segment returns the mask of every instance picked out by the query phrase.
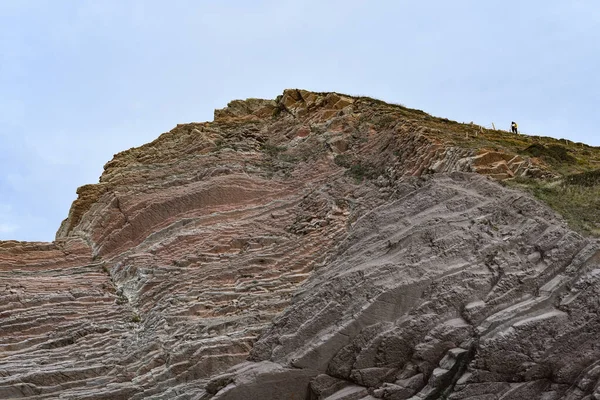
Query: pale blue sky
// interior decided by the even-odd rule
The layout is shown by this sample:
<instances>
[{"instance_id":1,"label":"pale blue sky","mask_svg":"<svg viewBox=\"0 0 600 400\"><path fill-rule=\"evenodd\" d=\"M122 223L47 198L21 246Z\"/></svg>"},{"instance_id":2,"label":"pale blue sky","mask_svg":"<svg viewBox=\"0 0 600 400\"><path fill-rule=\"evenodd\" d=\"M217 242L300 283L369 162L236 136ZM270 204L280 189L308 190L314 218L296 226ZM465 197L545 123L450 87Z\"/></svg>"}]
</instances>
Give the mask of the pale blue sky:
<instances>
[{"instance_id":1,"label":"pale blue sky","mask_svg":"<svg viewBox=\"0 0 600 400\"><path fill-rule=\"evenodd\" d=\"M224 107L229 100L250 97L275 98L285 87L366 95L416 108L438 116L506 128L515 119L524 133L546 135L599 145L600 41L600 1L524 0L317 1L85 0L0 0L0 239L52 240L61 221L65 218L78 186L97 182L103 166L117 152L149 142L178 123L211 120L213 109Z\"/></svg>"}]
</instances>

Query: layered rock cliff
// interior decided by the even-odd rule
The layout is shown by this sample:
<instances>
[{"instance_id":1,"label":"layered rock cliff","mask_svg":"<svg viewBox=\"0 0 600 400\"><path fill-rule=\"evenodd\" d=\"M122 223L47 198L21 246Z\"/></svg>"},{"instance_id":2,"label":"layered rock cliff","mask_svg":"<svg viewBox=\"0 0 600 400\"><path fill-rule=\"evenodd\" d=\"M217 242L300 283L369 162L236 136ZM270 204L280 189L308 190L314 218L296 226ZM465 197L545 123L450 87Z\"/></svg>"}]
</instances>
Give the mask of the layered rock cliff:
<instances>
[{"instance_id":1,"label":"layered rock cliff","mask_svg":"<svg viewBox=\"0 0 600 400\"><path fill-rule=\"evenodd\" d=\"M438 399L600 399L600 348L599 344L600 244L571 230L555 212L526 193L507 188L497 181L517 177L553 178L558 172L545 159L513 151L515 140L510 134L432 117L423 112L362 97L288 89L275 100L234 101L215 113L214 122L183 124L146 145L119 153L107 164L98 184L82 186L53 243L0 242L0 339L0 398L65 399Z\"/></svg>"}]
</instances>

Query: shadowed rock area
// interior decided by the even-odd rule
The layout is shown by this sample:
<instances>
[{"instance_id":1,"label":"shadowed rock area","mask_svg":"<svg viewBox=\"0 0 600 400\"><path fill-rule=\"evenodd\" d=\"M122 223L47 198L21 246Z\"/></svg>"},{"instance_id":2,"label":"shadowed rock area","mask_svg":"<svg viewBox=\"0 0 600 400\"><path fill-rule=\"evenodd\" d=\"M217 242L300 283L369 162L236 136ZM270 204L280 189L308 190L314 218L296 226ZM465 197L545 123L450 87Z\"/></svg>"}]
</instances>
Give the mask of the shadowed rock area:
<instances>
[{"instance_id":1,"label":"shadowed rock area","mask_svg":"<svg viewBox=\"0 0 600 400\"><path fill-rule=\"evenodd\" d=\"M513 152L505 147L482 145L512 138L508 133L483 131L400 106L362 97L288 89L275 100L234 101L216 113L214 122L182 124L146 145L119 153L107 164L98 184L82 186L53 243L0 242L0 398L60 399L244 399L353 400L358 399L583 400L600 399L600 243L573 231L550 207L497 181L518 177L551 179L557 172L542 159Z\"/></svg>"}]
</instances>

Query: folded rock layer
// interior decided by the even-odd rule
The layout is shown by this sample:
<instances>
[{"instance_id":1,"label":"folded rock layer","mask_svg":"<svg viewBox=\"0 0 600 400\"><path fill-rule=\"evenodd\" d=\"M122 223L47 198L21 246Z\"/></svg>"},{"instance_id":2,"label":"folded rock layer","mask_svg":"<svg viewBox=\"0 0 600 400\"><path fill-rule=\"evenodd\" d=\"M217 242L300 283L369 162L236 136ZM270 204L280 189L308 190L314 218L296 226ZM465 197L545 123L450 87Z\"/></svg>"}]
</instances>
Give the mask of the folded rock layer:
<instances>
[{"instance_id":1,"label":"folded rock layer","mask_svg":"<svg viewBox=\"0 0 600 400\"><path fill-rule=\"evenodd\" d=\"M234 101L215 113L214 122L182 124L146 145L119 153L107 164L98 184L82 186L53 243L0 242L0 398L63 399L473 399L599 399L600 355L599 338L600 245L572 231L549 208L524 194L500 185L497 180L520 176L551 177L552 171L540 160L492 148L464 146L456 123L367 98L288 89L275 100Z\"/></svg>"}]
</instances>

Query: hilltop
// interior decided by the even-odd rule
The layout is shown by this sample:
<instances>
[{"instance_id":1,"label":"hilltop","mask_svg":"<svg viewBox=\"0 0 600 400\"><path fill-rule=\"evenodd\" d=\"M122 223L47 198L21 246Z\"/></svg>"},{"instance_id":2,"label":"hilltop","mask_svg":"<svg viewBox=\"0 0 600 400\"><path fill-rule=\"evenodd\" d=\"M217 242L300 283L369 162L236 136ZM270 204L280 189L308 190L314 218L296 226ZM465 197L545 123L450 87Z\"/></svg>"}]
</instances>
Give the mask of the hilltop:
<instances>
[{"instance_id":1,"label":"hilltop","mask_svg":"<svg viewBox=\"0 0 600 400\"><path fill-rule=\"evenodd\" d=\"M317 93L294 89L287 90L275 100L248 99L231 101L225 109L215 111L214 122L183 124L146 145L119 153L108 163L98 185L87 185L78 190L79 197L56 237L61 237L78 223L81 215L100 194L109 189L126 183L119 178L134 179L142 166L170 162L185 163L198 156L215 154L227 149L239 153L255 152L262 155L258 167L263 175L285 178L299 164L325 155L358 179L382 176L389 179L458 170L483 174L498 180L515 178L515 183L529 189L570 220L575 227L588 233L598 234L597 222L579 220L570 209L564 207L562 199L574 187L583 192L582 197L594 199L600 171L600 148L549 137L517 135L501 130L489 130L473 124L466 124L430 116L424 112L365 97L355 97L334 93ZM580 197L571 194L567 203L579 208Z\"/></svg>"}]
</instances>

